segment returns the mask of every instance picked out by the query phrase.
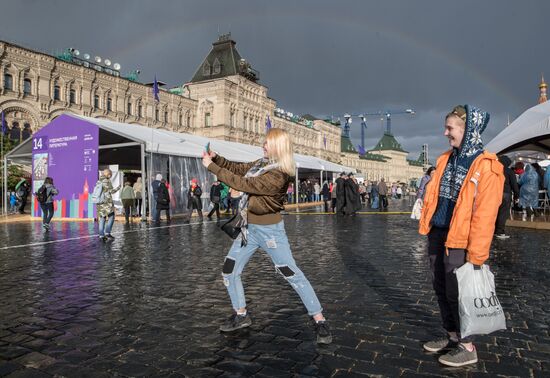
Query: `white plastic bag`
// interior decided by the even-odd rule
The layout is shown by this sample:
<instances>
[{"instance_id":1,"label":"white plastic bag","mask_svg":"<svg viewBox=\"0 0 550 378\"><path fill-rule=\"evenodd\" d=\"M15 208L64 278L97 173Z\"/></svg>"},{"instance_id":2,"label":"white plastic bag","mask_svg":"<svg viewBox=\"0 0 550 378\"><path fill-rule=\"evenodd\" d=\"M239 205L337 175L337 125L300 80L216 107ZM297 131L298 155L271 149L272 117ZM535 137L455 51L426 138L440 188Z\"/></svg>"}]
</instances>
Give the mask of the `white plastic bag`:
<instances>
[{"instance_id":1,"label":"white plastic bag","mask_svg":"<svg viewBox=\"0 0 550 378\"><path fill-rule=\"evenodd\" d=\"M422 198L421 200L420 198L416 200L412 209L411 218L412 219L416 220L420 220L423 203Z\"/></svg>"},{"instance_id":2,"label":"white plastic bag","mask_svg":"<svg viewBox=\"0 0 550 378\"><path fill-rule=\"evenodd\" d=\"M494 276L487 265L482 265L480 270L474 270L474 266L469 261L455 271L458 280L460 328L461 337L480 334L488 334L498 330L506 329L505 316L501 305L496 295L495 289Z\"/></svg>"}]
</instances>

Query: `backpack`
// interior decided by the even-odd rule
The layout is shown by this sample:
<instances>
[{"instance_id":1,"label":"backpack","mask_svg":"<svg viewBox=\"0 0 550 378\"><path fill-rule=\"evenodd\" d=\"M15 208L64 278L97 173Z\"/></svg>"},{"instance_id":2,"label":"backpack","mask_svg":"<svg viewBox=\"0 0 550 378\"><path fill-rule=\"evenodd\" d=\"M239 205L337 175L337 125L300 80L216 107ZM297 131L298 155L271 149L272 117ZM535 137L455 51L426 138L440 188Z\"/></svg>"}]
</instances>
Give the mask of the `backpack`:
<instances>
[{"instance_id":1,"label":"backpack","mask_svg":"<svg viewBox=\"0 0 550 378\"><path fill-rule=\"evenodd\" d=\"M170 203L169 193L166 187L160 186L159 186L157 194L157 204L166 205Z\"/></svg>"},{"instance_id":2,"label":"backpack","mask_svg":"<svg viewBox=\"0 0 550 378\"><path fill-rule=\"evenodd\" d=\"M41 204L46 203L46 202L48 198L46 185L42 185L39 189L36 194L37 201Z\"/></svg>"},{"instance_id":3,"label":"backpack","mask_svg":"<svg viewBox=\"0 0 550 378\"><path fill-rule=\"evenodd\" d=\"M101 180L99 180L95 185L93 191L91 195L91 202L94 204L103 204L105 201L105 195L103 191L103 185Z\"/></svg>"},{"instance_id":4,"label":"backpack","mask_svg":"<svg viewBox=\"0 0 550 378\"><path fill-rule=\"evenodd\" d=\"M197 186L195 189L193 194L198 197L201 197L202 195L202 191L200 187L201 186Z\"/></svg>"}]
</instances>

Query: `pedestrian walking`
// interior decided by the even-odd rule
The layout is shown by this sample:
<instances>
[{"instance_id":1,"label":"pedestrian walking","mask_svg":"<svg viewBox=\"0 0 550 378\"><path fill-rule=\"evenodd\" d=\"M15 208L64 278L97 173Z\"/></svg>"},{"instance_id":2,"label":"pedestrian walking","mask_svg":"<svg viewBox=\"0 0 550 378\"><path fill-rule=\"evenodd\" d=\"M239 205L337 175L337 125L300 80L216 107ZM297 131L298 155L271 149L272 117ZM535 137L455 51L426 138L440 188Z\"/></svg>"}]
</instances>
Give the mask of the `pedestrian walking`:
<instances>
[{"instance_id":1,"label":"pedestrian walking","mask_svg":"<svg viewBox=\"0 0 550 378\"><path fill-rule=\"evenodd\" d=\"M99 236L103 241L114 240L114 238L111 233L115 218L115 209L112 195L118 191L121 187L114 188L111 181L112 175L112 171L109 169L105 169L95 187L92 196L92 201L97 204L97 210L99 225Z\"/></svg>"},{"instance_id":2,"label":"pedestrian walking","mask_svg":"<svg viewBox=\"0 0 550 378\"><path fill-rule=\"evenodd\" d=\"M20 214L25 214L25 209L30 189L30 187L26 179L22 178L18 183L15 188L16 195L19 205L19 206L18 210Z\"/></svg>"},{"instance_id":3,"label":"pedestrian walking","mask_svg":"<svg viewBox=\"0 0 550 378\"><path fill-rule=\"evenodd\" d=\"M226 185L220 182L221 192L221 207L226 213L230 211L230 201L229 190L230 188Z\"/></svg>"},{"instance_id":4,"label":"pedestrian walking","mask_svg":"<svg viewBox=\"0 0 550 378\"><path fill-rule=\"evenodd\" d=\"M525 164L524 173L522 173L519 179L519 184L520 188L519 195L519 205L523 210L523 220L525 221L528 217L533 221L534 211L538 208L539 200L539 176L531 164Z\"/></svg>"},{"instance_id":5,"label":"pedestrian walking","mask_svg":"<svg viewBox=\"0 0 550 378\"><path fill-rule=\"evenodd\" d=\"M401 185L398 185L396 189L396 193L397 199L401 199L402 198L403 192Z\"/></svg>"},{"instance_id":6,"label":"pedestrian walking","mask_svg":"<svg viewBox=\"0 0 550 378\"><path fill-rule=\"evenodd\" d=\"M214 212L216 213L216 216L219 221L220 217L220 212L219 208L221 199L221 186L219 181L215 181L211 187L210 190L210 200L213 205L213 207L210 211L207 216L207 217L210 221Z\"/></svg>"},{"instance_id":7,"label":"pedestrian walking","mask_svg":"<svg viewBox=\"0 0 550 378\"><path fill-rule=\"evenodd\" d=\"M315 182L313 186L314 196L314 200L315 202L319 202L320 200L321 188L318 182Z\"/></svg>"},{"instance_id":8,"label":"pedestrian walking","mask_svg":"<svg viewBox=\"0 0 550 378\"><path fill-rule=\"evenodd\" d=\"M160 224L161 211L165 210L167 220L167 224L171 222L170 213L170 195L166 180L161 178L157 191L157 201L155 211L154 221L156 225Z\"/></svg>"},{"instance_id":9,"label":"pedestrian walking","mask_svg":"<svg viewBox=\"0 0 550 378\"><path fill-rule=\"evenodd\" d=\"M498 210L502 197L504 178L502 166L498 161L496 155L484 151L481 135L485 129L489 120L489 114L470 106L456 106L446 117L444 135L448 138L451 149L440 156L437 161L435 173L427 186L419 228L420 235L428 235L428 252L434 287L444 328L447 333L443 338L425 343L424 349L431 352L439 352L451 347L451 351L439 357L439 362L445 365L456 367L476 363L478 359L473 336L461 337L458 295L458 283L455 271L468 261L477 269L487 260Z\"/></svg>"},{"instance_id":10,"label":"pedestrian walking","mask_svg":"<svg viewBox=\"0 0 550 378\"><path fill-rule=\"evenodd\" d=\"M42 186L38 190L35 194L37 200L40 205L42 211L43 221L43 227L47 232L50 228L50 223L52 218L54 214L54 209L53 196L59 194L53 183L53 179L50 177L46 177Z\"/></svg>"},{"instance_id":11,"label":"pedestrian walking","mask_svg":"<svg viewBox=\"0 0 550 378\"><path fill-rule=\"evenodd\" d=\"M375 181L373 181L371 187L371 199L372 197L371 208L374 209L379 209L379 202L380 198L378 190L378 183Z\"/></svg>"},{"instance_id":12,"label":"pedestrian walking","mask_svg":"<svg viewBox=\"0 0 550 378\"><path fill-rule=\"evenodd\" d=\"M193 178L190 183L190 187L188 191L188 198L187 207L189 211L189 219L191 219L194 210L196 210L198 214L200 221L203 221L202 204L201 198L202 194L202 189L198 184L198 180L195 178Z\"/></svg>"},{"instance_id":13,"label":"pedestrian walking","mask_svg":"<svg viewBox=\"0 0 550 378\"><path fill-rule=\"evenodd\" d=\"M17 212L17 198L16 193L12 191L9 196L10 208L10 213L12 213L12 214Z\"/></svg>"},{"instance_id":14,"label":"pedestrian walking","mask_svg":"<svg viewBox=\"0 0 550 378\"><path fill-rule=\"evenodd\" d=\"M235 313L219 328L224 333L251 326L252 320L247 311L241 275L246 264L258 248L262 248L271 258L277 270L291 285L301 298L309 314L315 322L317 342L327 344L333 340L327 323L322 313L322 307L311 285L294 260L286 234L282 217L280 212L284 209L284 201L289 182L295 173L295 165L291 140L287 132L281 129L271 128L267 133L263 146L264 158L251 163L237 163L228 161L214 152L204 152L203 157L203 164L222 181L234 188L244 192L239 208L241 217L241 233L234 242L225 260L222 271L224 282L227 288Z\"/></svg>"},{"instance_id":15,"label":"pedestrian walking","mask_svg":"<svg viewBox=\"0 0 550 378\"><path fill-rule=\"evenodd\" d=\"M385 210L388 208L388 197L387 199L388 192L388 188L383 177L381 179L378 185L378 189L379 197L380 207Z\"/></svg>"},{"instance_id":16,"label":"pedestrian walking","mask_svg":"<svg viewBox=\"0 0 550 378\"><path fill-rule=\"evenodd\" d=\"M519 189L514 171L510 168L511 162L510 158L505 155L502 155L498 158L503 166L505 179L504 184L502 200L501 204L499 208L495 228L495 237L499 239L507 239L510 237L505 232L505 227L506 221L510 216L510 211L513 199L513 198L517 199L519 195Z\"/></svg>"},{"instance_id":17,"label":"pedestrian walking","mask_svg":"<svg viewBox=\"0 0 550 378\"><path fill-rule=\"evenodd\" d=\"M160 185L160 183L163 178L162 174L156 174L155 179L151 184L152 196L152 202L150 212L151 216L154 218L156 211L157 198L158 194L158 189Z\"/></svg>"},{"instance_id":18,"label":"pedestrian walking","mask_svg":"<svg viewBox=\"0 0 550 378\"><path fill-rule=\"evenodd\" d=\"M430 181L435 171L435 167L429 167L426 171L424 176L421 178L420 183L418 190L416 194L416 199L420 199L423 200L425 194L426 186Z\"/></svg>"},{"instance_id":19,"label":"pedestrian walking","mask_svg":"<svg viewBox=\"0 0 550 378\"><path fill-rule=\"evenodd\" d=\"M335 187L336 195L336 209L335 213L340 215L344 215L346 203L345 186L345 181L347 180L347 176L342 172L336 180L335 184L336 188Z\"/></svg>"},{"instance_id":20,"label":"pedestrian walking","mask_svg":"<svg viewBox=\"0 0 550 378\"><path fill-rule=\"evenodd\" d=\"M131 215L132 209L135 203L135 194L134 189L129 181L126 181L123 188L121 192L121 196L120 196L122 203L124 211L126 224L128 224Z\"/></svg>"},{"instance_id":21,"label":"pedestrian walking","mask_svg":"<svg viewBox=\"0 0 550 378\"><path fill-rule=\"evenodd\" d=\"M136 206L137 211L136 212L139 217L142 217L143 198L142 195L143 185L141 177L138 177L136 182L134 183L133 187Z\"/></svg>"},{"instance_id":22,"label":"pedestrian walking","mask_svg":"<svg viewBox=\"0 0 550 378\"><path fill-rule=\"evenodd\" d=\"M324 211L325 213L329 212L331 201L331 189L329 184L328 181L324 181L322 189L323 202L324 206Z\"/></svg>"},{"instance_id":23,"label":"pedestrian walking","mask_svg":"<svg viewBox=\"0 0 550 378\"><path fill-rule=\"evenodd\" d=\"M232 188L230 188L230 198L231 214L235 216L238 211L238 207L242 194L241 192Z\"/></svg>"},{"instance_id":24,"label":"pedestrian walking","mask_svg":"<svg viewBox=\"0 0 550 378\"><path fill-rule=\"evenodd\" d=\"M352 172L347 175L348 179L344 181L345 189L345 200L346 204L344 210L344 214L354 216L362 207L359 192L359 186Z\"/></svg>"}]
</instances>

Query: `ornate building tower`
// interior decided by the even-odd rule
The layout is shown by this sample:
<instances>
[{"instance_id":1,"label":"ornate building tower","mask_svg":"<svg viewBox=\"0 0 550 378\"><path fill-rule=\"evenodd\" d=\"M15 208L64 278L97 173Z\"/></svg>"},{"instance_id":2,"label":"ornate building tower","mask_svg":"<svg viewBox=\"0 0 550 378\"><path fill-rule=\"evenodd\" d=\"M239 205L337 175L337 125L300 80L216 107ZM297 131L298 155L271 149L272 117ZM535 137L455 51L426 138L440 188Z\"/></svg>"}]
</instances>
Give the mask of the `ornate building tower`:
<instances>
[{"instance_id":1,"label":"ornate building tower","mask_svg":"<svg viewBox=\"0 0 550 378\"><path fill-rule=\"evenodd\" d=\"M538 102L539 104L547 101L547 85L544 80L544 78L542 75L542 79L540 85L539 83L540 95Z\"/></svg>"}]
</instances>

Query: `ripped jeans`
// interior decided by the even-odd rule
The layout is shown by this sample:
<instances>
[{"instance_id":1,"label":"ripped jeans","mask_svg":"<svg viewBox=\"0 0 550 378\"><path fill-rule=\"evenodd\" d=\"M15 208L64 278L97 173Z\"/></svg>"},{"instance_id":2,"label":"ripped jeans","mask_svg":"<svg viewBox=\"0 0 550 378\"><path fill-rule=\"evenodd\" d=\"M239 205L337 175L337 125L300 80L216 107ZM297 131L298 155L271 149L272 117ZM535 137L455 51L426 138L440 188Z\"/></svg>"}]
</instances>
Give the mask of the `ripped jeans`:
<instances>
[{"instance_id":1,"label":"ripped jeans","mask_svg":"<svg viewBox=\"0 0 550 378\"><path fill-rule=\"evenodd\" d=\"M322 312L320 303L311 285L303 273L297 266L292 255L284 227L284 221L271 225L264 225L248 224L248 244L242 248L240 237L235 240L225 260L222 273L234 310L246 307L246 303L243 285L241 279L241 275L244 268L257 249L261 248L268 253L275 265L276 269L291 285L301 298L310 316L316 315Z\"/></svg>"}]
</instances>

